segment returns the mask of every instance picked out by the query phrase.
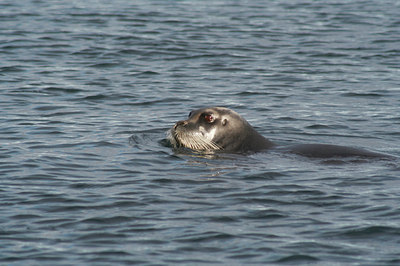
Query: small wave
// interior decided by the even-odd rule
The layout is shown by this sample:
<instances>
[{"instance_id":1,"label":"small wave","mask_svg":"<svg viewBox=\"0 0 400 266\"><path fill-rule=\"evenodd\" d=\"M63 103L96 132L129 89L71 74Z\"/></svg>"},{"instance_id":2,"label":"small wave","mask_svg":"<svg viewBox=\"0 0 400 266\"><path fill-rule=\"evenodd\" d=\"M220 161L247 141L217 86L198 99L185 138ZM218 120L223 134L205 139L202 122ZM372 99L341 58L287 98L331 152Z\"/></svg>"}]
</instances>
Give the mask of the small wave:
<instances>
[{"instance_id":1,"label":"small wave","mask_svg":"<svg viewBox=\"0 0 400 266\"><path fill-rule=\"evenodd\" d=\"M341 96L348 97L362 97L373 98L384 97L385 95L377 93L360 93L348 92L350 93L345 93L341 94Z\"/></svg>"}]
</instances>

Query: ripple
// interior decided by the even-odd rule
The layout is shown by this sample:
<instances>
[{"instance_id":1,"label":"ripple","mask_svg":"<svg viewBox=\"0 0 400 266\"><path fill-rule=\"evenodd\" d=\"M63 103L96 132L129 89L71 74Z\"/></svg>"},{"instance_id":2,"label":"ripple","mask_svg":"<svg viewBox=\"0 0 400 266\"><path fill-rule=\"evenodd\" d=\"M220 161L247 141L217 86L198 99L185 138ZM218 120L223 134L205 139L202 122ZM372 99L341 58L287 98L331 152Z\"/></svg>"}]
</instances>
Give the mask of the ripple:
<instances>
[{"instance_id":1,"label":"ripple","mask_svg":"<svg viewBox=\"0 0 400 266\"><path fill-rule=\"evenodd\" d=\"M199 235L195 235L197 234L183 236L182 238L174 239L175 242L185 243L188 242L197 242L195 243L202 242L209 242L216 241L227 240L235 238L235 236L229 234L217 232L206 232Z\"/></svg>"},{"instance_id":2,"label":"ripple","mask_svg":"<svg viewBox=\"0 0 400 266\"><path fill-rule=\"evenodd\" d=\"M347 237L354 238L369 238L374 236L375 237L380 236L378 237L383 237L386 235L393 237L394 236L399 236L400 232L399 228L384 226L368 226L363 228L359 228L349 229L340 233Z\"/></svg>"},{"instance_id":3,"label":"ripple","mask_svg":"<svg viewBox=\"0 0 400 266\"><path fill-rule=\"evenodd\" d=\"M347 97L368 97L375 98L384 97L384 95L383 94L375 93L355 93L351 92L353 93L346 93L342 94L342 96Z\"/></svg>"},{"instance_id":4,"label":"ripple","mask_svg":"<svg viewBox=\"0 0 400 266\"><path fill-rule=\"evenodd\" d=\"M0 67L0 74L3 73L15 73L22 72L25 70L21 67L15 66L8 66L6 67Z\"/></svg>"},{"instance_id":5,"label":"ripple","mask_svg":"<svg viewBox=\"0 0 400 266\"><path fill-rule=\"evenodd\" d=\"M297 254L299 255L290 255L282 258L274 262L279 263L314 263L321 260L317 259L319 258L313 256L307 255Z\"/></svg>"}]
</instances>

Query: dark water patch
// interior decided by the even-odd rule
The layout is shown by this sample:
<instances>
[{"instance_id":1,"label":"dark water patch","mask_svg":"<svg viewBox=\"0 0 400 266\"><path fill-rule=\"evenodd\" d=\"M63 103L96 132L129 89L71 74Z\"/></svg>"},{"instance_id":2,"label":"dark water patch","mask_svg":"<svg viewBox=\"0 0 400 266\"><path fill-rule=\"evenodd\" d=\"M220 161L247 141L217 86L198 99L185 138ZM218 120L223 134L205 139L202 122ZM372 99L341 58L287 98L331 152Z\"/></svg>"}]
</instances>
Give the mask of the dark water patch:
<instances>
[{"instance_id":1,"label":"dark water patch","mask_svg":"<svg viewBox=\"0 0 400 266\"><path fill-rule=\"evenodd\" d=\"M125 200L120 200L116 202L115 201L114 207L119 208L132 208L130 207L142 208L148 205L147 203L139 201ZM131 221L133 220L131 219L130 219Z\"/></svg>"},{"instance_id":2,"label":"dark water patch","mask_svg":"<svg viewBox=\"0 0 400 266\"><path fill-rule=\"evenodd\" d=\"M214 217L210 217L208 220L210 221L208 222L225 223L231 223L240 222L240 219L234 217L226 216L216 216Z\"/></svg>"},{"instance_id":3,"label":"dark water patch","mask_svg":"<svg viewBox=\"0 0 400 266\"><path fill-rule=\"evenodd\" d=\"M263 196L257 195L257 196L252 193L240 193L240 195L235 194L237 193L232 193L225 197L230 198L234 197L235 201L236 202L240 204L254 204L252 203L262 204L268 206L292 205L292 202L286 202L283 200L278 199L280 198L271 198Z\"/></svg>"},{"instance_id":4,"label":"dark water patch","mask_svg":"<svg viewBox=\"0 0 400 266\"><path fill-rule=\"evenodd\" d=\"M39 219L36 221L34 221L35 224L42 225L46 225L52 226L63 227L67 224L70 224L74 222L75 221L74 219L66 218L61 218L50 219L43 217L37 217L41 219Z\"/></svg>"},{"instance_id":5,"label":"dark water patch","mask_svg":"<svg viewBox=\"0 0 400 266\"><path fill-rule=\"evenodd\" d=\"M186 243L191 242L198 243L215 242L224 241L235 238L236 237L230 234L218 232L204 232L206 233L198 234L191 234L185 235L182 237L173 239L174 242L182 243Z\"/></svg>"},{"instance_id":6,"label":"dark water patch","mask_svg":"<svg viewBox=\"0 0 400 266\"><path fill-rule=\"evenodd\" d=\"M75 56L79 56L85 58L94 58L92 57L98 58L96 57L102 55L102 51L100 51L93 47L94 48L85 48L81 50L77 51L71 53L71 55Z\"/></svg>"},{"instance_id":7,"label":"dark water patch","mask_svg":"<svg viewBox=\"0 0 400 266\"><path fill-rule=\"evenodd\" d=\"M164 59L168 61L183 60L208 59L212 59L216 57L237 57L241 58L240 56L236 56L231 54L222 53L224 54L190 54L192 55L182 54L182 52L186 50L185 49L177 48L172 48L168 50L172 53L165 53L165 55L171 55L171 57L168 57ZM243 69L241 68L237 68L229 67L225 64L221 62L219 62L205 61L204 63L203 61L203 66L212 68L214 70L226 70L243 71Z\"/></svg>"},{"instance_id":8,"label":"dark water patch","mask_svg":"<svg viewBox=\"0 0 400 266\"><path fill-rule=\"evenodd\" d=\"M232 190L228 188L219 188L215 187L213 188L200 188L195 190L196 193L203 193L207 194L211 193L215 195L215 194L219 195L217 194L223 194L225 192L229 192Z\"/></svg>"},{"instance_id":9,"label":"dark water patch","mask_svg":"<svg viewBox=\"0 0 400 266\"><path fill-rule=\"evenodd\" d=\"M254 258L259 257L262 255L255 253L251 254L251 252L247 252L246 254L240 254L228 256L228 258L234 259L237 260L248 260Z\"/></svg>"},{"instance_id":10,"label":"dark water patch","mask_svg":"<svg viewBox=\"0 0 400 266\"><path fill-rule=\"evenodd\" d=\"M43 114L40 116L45 117L61 117L65 116L80 115L85 114L85 112L79 111L65 111L63 112L58 112Z\"/></svg>"},{"instance_id":11,"label":"dark water patch","mask_svg":"<svg viewBox=\"0 0 400 266\"><path fill-rule=\"evenodd\" d=\"M79 152L75 152L72 154L76 160L80 161L84 161L91 162L89 161L96 162L101 162L102 160L102 155L100 154L85 152L77 153Z\"/></svg>"},{"instance_id":12,"label":"dark water patch","mask_svg":"<svg viewBox=\"0 0 400 266\"><path fill-rule=\"evenodd\" d=\"M126 238L126 234L116 233L115 233L93 232L95 233L87 233L79 237L78 238L77 240L86 242L90 242L94 244L108 244L119 243L117 242Z\"/></svg>"},{"instance_id":13,"label":"dark water patch","mask_svg":"<svg viewBox=\"0 0 400 266\"><path fill-rule=\"evenodd\" d=\"M281 258L275 261L275 263L290 263L288 264L297 263L314 263L320 260L319 258L313 256L300 254L295 254L297 255L291 255L284 257Z\"/></svg>"},{"instance_id":14,"label":"dark water patch","mask_svg":"<svg viewBox=\"0 0 400 266\"><path fill-rule=\"evenodd\" d=\"M178 258L174 259L164 259L165 263L180 264L194 264L192 265L199 264L211 264L215 263L215 260L199 259L181 259ZM207 252L207 250L201 249L203 252ZM212 250L216 251L215 249Z\"/></svg>"},{"instance_id":15,"label":"dark water patch","mask_svg":"<svg viewBox=\"0 0 400 266\"><path fill-rule=\"evenodd\" d=\"M309 56L311 57L315 57L320 58L318 57L325 58L337 58L346 57L350 56L348 54L340 53L335 53L330 52L326 53L314 53Z\"/></svg>"},{"instance_id":16,"label":"dark water patch","mask_svg":"<svg viewBox=\"0 0 400 266\"><path fill-rule=\"evenodd\" d=\"M18 173L20 170L15 165L11 166L7 164L8 165L0 166L0 173L2 173L4 175L13 175L14 173ZM10 157L6 157L4 158L8 158Z\"/></svg>"},{"instance_id":17,"label":"dark water patch","mask_svg":"<svg viewBox=\"0 0 400 266\"><path fill-rule=\"evenodd\" d=\"M149 71L145 71L137 73L131 74L131 76L145 76L143 77L148 76L159 75L160 73L153 71L147 70Z\"/></svg>"},{"instance_id":18,"label":"dark water patch","mask_svg":"<svg viewBox=\"0 0 400 266\"><path fill-rule=\"evenodd\" d=\"M150 182L155 183L161 185L171 185L169 184L176 185L191 185L193 186L202 185L205 183L224 183L227 181L215 179L214 180L202 178L198 179L193 179L177 177L170 181L168 181L166 182L165 180L155 179ZM174 170L170 171L167 172L170 172L172 174ZM198 204L202 204L204 203L200 203Z\"/></svg>"},{"instance_id":19,"label":"dark water patch","mask_svg":"<svg viewBox=\"0 0 400 266\"><path fill-rule=\"evenodd\" d=\"M123 94L98 94L86 96L82 97L84 98L79 98L75 99L75 101L79 101L83 100L86 101L95 102L110 101L110 102L114 101L118 102L114 104L127 104L124 102L129 101L137 101L137 97L135 94L131 93L133 94L126 93L128 94L121 93ZM103 81L96 81L96 83L99 82L104 85L104 84L108 84L108 83L107 79ZM93 83L90 85L94 85Z\"/></svg>"},{"instance_id":20,"label":"dark water patch","mask_svg":"<svg viewBox=\"0 0 400 266\"><path fill-rule=\"evenodd\" d=\"M33 173L25 176L21 176L20 179L23 180L27 180L42 181L40 180L47 181L52 181L54 179L54 175L48 174L39 174ZM39 165L36 161L31 164L37 165L39 168Z\"/></svg>"},{"instance_id":21,"label":"dark water patch","mask_svg":"<svg viewBox=\"0 0 400 266\"><path fill-rule=\"evenodd\" d=\"M135 233L133 234L142 233L153 233L159 231L164 231L168 229L162 228L157 228L152 224L147 224L135 223L133 226L132 223L128 229L119 230L119 232L124 233ZM137 240L135 241L139 244L147 244L164 245L168 243L168 240L156 239L149 240L145 239L140 239L142 240Z\"/></svg>"},{"instance_id":22,"label":"dark water patch","mask_svg":"<svg viewBox=\"0 0 400 266\"><path fill-rule=\"evenodd\" d=\"M66 213L83 212L98 209L103 209L108 207L106 206L101 205L95 206L84 204L69 204L65 206L46 206L46 210L51 213Z\"/></svg>"},{"instance_id":23,"label":"dark water patch","mask_svg":"<svg viewBox=\"0 0 400 266\"><path fill-rule=\"evenodd\" d=\"M175 97L166 97L164 98L151 100L147 99L149 98L135 99L131 102L119 103L115 105L123 105L130 106L143 107L157 105L162 104L164 105L181 103L185 103L185 102L189 103L192 101L189 99L179 99Z\"/></svg>"},{"instance_id":24,"label":"dark water patch","mask_svg":"<svg viewBox=\"0 0 400 266\"><path fill-rule=\"evenodd\" d=\"M2 159L11 158L13 154L6 154L2 153L4 154L0 154L0 159ZM0 169L2 169L2 163L0 163ZM13 140L17 140L18 138L16 139L10 139ZM7 140L9 140L8 137ZM1 149L0 152L2 152ZM0 140L2 139L1 137Z\"/></svg>"},{"instance_id":25,"label":"dark water patch","mask_svg":"<svg viewBox=\"0 0 400 266\"><path fill-rule=\"evenodd\" d=\"M43 90L44 92L53 94L61 95L65 93L66 94L73 94L82 92L82 90L78 88L73 88L55 87L47 87L43 88ZM62 94L57 94L60 93Z\"/></svg>"},{"instance_id":26,"label":"dark water patch","mask_svg":"<svg viewBox=\"0 0 400 266\"><path fill-rule=\"evenodd\" d=\"M40 111L52 111L65 108L64 106L59 106L49 105L46 105L42 106L38 106L34 108L35 110Z\"/></svg>"},{"instance_id":27,"label":"dark water patch","mask_svg":"<svg viewBox=\"0 0 400 266\"><path fill-rule=\"evenodd\" d=\"M249 96L254 96L261 95L259 96L266 95L270 95L273 93L267 92L251 91L242 91L244 92L240 92L235 95L246 97Z\"/></svg>"},{"instance_id":28,"label":"dark water patch","mask_svg":"<svg viewBox=\"0 0 400 266\"><path fill-rule=\"evenodd\" d=\"M368 227L358 228L346 229L342 232L340 233L342 234L346 237L360 239L374 237L385 238L388 236L393 237L397 237L400 235L400 231L399 228L386 226L366 226Z\"/></svg>"},{"instance_id":29,"label":"dark water patch","mask_svg":"<svg viewBox=\"0 0 400 266\"><path fill-rule=\"evenodd\" d=\"M141 55L145 52L143 50L137 49L121 49L123 50L119 50L117 54L124 55Z\"/></svg>"},{"instance_id":30,"label":"dark water patch","mask_svg":"<svg viewBox=\"0 0 400 266\"><path fill-rule=\"evenodd\" d=\"M79 221L82 223L89 224L108 224L106 225L113 224L118 224L130 222L132 221L132 219L131 217L121 216L113 216L115 217L111 217L105 218L107 217L102 217L90 218L83 220Z\"/></svg>"},{"instance_id":31,"label":"dark water patch","mask_svg":"<svg viewBox=\"0 0 400 266\"><path fill-rule=\"evenodd\" d=\"M79 181L73 184L69 185L69 188L74 189L84 190L89 189L95 189L109 187L113 186L108 183L97 183L97 184L92 182L88 183L79 182Z\"/></svg>"},{"instance_id":32,"label":"dark water patch","mask_svg":"<svg viewBox=\"0 0 400 266\"><path fill-rule=\"evenodd\" d=\"M22 72L25 70L21 67L15 66L8 66L4 67L1 67L0 70L0 74L3 73L15 73Z\"/></svg>"},{"instance_id":33,"label":"dark water patch","mask_svg":"<svg viewBox=\"0 0 400 266\"><path fill-rule=\"evenodd\" d=\"M47 97L56 96L61 96L68 92L69 89L61 88L56 88L50 87L50 89L44 88L39 88L43 85L41 84L31 84L31 85L19 88L14 90L10 90L8 94L11 97L15 97L17 98L13 100L20 103L21 101L21 104L27 103L20 100L17 99L19 98L30 98L34 96L43 96ZM76 92L71 92L74 93Z\"/></svg>"},{"instance_id":34,"label":"dark water patch","mask_svg":"<svg viewBox=\"0 0 400 266\"><path fill-rule=\"evenodd\" d=\"M49 212L56 211L58 210L53 209L54 208L59 209L63 209L58 207L54 207L52 208L51 205L55 206L56 205L60 205L64 204L68 205L72 205L71 208L76 207L78 207L78 205L74 205L81 202L73 199L69 199L57 196L50 196L52 197L48 197L41 199L31 199L28 201L22 201L18 203L21 205L29 206L33 205L38 207L41 206L44 208L49 210ZM41 194L37 196L39 197L43 196Z\"/></svg>"},{"instance_id":35,"label":"dark water patch","mask_svg":"<svg viewBox=\"0 0 400 266\"><path fill-rule=\"evenodd\" d=\"M107 99L108 99L108 95L102 94L98 94L94 95L86 96L82 99L84 100L91 101L101 101Z\"/></svg>"},{"instance_id":36,"label":"dark water patch","mask_svg":"<svg viewBox=\"0 0 400 266\"><path fill-rule=\"evenodd\" d=\"M380 213L390 211L392 210L392 207L386 206L377 206L369 207L371 206L367 206L362 210L359 212L368 213Z\"/></svg>"},{"instance_id":37,"label":"dark water patch","mask_svg":"<svg viewBox=\"0 0 400 266\"><path fill-rule=\"evenodd\" d=\"M263 173L259 173L247 175L244 176L244 180L251 180L255 181L260 180L271 180L278 179L281 177L287 176L283 173L271 172L265 172Z\"/></svg>"},{"instance_id":38,"label":"dark water patch","mask_svg":"<svg viewBox=\"0 0 400 266\"><path fill-rule=\"evenodd\" d=\"M312 125L307 126L304 128L311 129L336 129L334 130L341 129L345 129L349 127L342 125L330 125L318 124L314 124Z\"/></svg>"},{"instance_id":39,"label":"dark water patch","mask_svg":"<svg viewBox=\"0 0 400 266\"><path fill-rule=\"evenodd\" d=\"M176 181L177 180L166 178L162 178L158 179L153 179L152 182L160 184L166 184L166 185L175 183Z\"/></svg>"},{"instance_id":40,"label":"dark water patch","mask_svg":"<svg viewBox=\"0 0 400 266\"><path fill-rule=\"evenodd\" d=\"M120 65L121 64L117 62L113 63L115 62L109 62L107 63L98 63L90 65L89 67L96 68L100 68L102 69L107 68L111 68L116 67Z\"/></svg>"},{"instance_id":41,"label":"dark water patch","mask_svg":"<svg viewBox=\"0 0 400 266\"><path fill-rule=\"evenodd\" d=\"M284 117L279 117L275 118L275 120L290 121L297 121L297 119L293 117L282 116Z\"/></svg>"},{"instance_id":42,"label":"dark water patch","mask_svg":"<svg viewBox=\"0 0 400 266\"><path fill-rule=\"evenodd\" d=\"M30 134L40 134L57 135L66 135L67 133L62 131L58 131L58 128L54 127L50 127L44 126L45 127L40 127L35 130L38 132L33 132Z\"/></svg>"},{"instance_id":43,"label":"dark water patch","mask_svg":"<svg viewBox=\"0 0 400 266\"><path fill-rule=\"evenodd\" d=\"M345 93L341 94L341 96L348 97L360 97L377 98L384 97L384 95L380 93L360 93L348 92L350 93Z\"/></svg>"},{"instance_id":44,"label":"dark water patch","mask_svg":"<svg viewBox=\"0 0 400 266\"><path fill-rule=\"evenodd\" d=\"M288 215L282 213L277 210L267 210L263 211L249 211L248 214L240 218L247 220L255 220L270 221L288 218ZM264 204L266 202L265 200Z\"/></svg>"},{"instance_id":45,"label":"dark water patch","mask_svg":"<svg viewBox=\"0 0 400 266\"><path fill-rule=\"evenodd\" d=\"M19 215L15 215L8 218L13 219L24 220L37 219L42 217L38 215L26 214L23 214Z\"/></svg>"},{"instance_id":46,"label":"dark water patch","mask_svg":"<svg viewBox=\"0 0 400 266\"><path fill-rule=\"evenodd\" d=\"M66 162L62 163L52 163L52 166L56 168L57 168L58 171L68 170L79 171L79 169L87 169L87 165L83 164L75 163L69 163Z\"/></svg>"}]
</instances>

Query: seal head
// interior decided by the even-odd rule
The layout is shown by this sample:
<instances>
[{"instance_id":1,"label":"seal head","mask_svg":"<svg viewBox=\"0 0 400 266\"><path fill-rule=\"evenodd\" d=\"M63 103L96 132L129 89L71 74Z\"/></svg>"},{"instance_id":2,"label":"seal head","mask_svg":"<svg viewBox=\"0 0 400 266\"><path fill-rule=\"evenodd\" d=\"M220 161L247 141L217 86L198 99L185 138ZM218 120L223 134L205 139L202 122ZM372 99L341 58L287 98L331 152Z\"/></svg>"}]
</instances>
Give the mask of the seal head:
<instances>
[{"instance_id":1,"label":"seal head","mask_svg":"<svg viewBox=\"0 0 400 266\"><path fill-rule=\"evenodd\" d=\"M249 123L237 113L227 108L221 107L213 107L211 108L203 108L190 112L188 119L177 122L170 131L169 138L172 144L176 147L184 147L198 151L214 151L241 152L255 152L267 149L273 146L273 143L268 140L255 131Z\"/></svg>"}]
</instances>

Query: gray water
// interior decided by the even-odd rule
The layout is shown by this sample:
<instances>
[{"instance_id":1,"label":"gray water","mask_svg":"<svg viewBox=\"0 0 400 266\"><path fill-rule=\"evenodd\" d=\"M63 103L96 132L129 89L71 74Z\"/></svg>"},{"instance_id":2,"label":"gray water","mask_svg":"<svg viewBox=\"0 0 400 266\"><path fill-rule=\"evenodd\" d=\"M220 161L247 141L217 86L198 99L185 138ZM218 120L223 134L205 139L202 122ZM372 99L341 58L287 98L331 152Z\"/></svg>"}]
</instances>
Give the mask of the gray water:
<instances>
[{"instance_id":1,"label":"gray water","mask_svg":"<svg viewBox=\"0 0 400 266\"><path fill-rule=\"evenodd\" d=\"M176 121L184 119L192 109L216 105L232 108L246 118L260 133L279 144L304 143L336 143L400 156L400 3L396 0L376 1L227 1L126 1L25 1L3 0L0 4L0 262L6 265L110 265L121 264L168 265L234 264L396 265L400 263L400 174L398 161L319 160L272 153L209 156L172 149L165 140L166 132Z\"/></svg>"}]
</instances>

